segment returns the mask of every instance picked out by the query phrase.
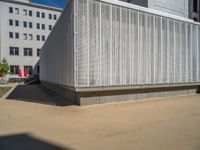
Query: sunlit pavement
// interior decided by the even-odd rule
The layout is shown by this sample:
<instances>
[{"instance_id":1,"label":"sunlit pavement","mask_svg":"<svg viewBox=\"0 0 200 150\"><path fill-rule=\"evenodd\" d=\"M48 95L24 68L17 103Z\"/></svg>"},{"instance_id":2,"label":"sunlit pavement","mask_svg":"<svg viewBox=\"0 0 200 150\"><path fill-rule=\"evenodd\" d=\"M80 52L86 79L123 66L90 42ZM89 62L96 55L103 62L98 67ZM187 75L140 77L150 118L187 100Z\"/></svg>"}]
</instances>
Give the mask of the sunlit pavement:
<instances>
[{"instance_id":1,"label":"sunlit pavement","mask_svg":"<svg viewBox=\"0 0 200 150\"><path fill-rule=\"evenodd\" d=\"M38 101L28 101L27 98L20 101L20 97L9 99L0 99L0 149L5 150L25 150L29 149L54 150L200 150L200 95L194 95L192 96L184 96L151 100L136 102L129 102L81 107L72 105L64 106L54 105L47 103L41 103ZM33 87L39 98L42 94L40 101L48 99L48 95L52 100L52 95L44 94L42 90L38 90L37 87ZM56 95L53 99L57 100Z\"/></svg>"}]
</instances>

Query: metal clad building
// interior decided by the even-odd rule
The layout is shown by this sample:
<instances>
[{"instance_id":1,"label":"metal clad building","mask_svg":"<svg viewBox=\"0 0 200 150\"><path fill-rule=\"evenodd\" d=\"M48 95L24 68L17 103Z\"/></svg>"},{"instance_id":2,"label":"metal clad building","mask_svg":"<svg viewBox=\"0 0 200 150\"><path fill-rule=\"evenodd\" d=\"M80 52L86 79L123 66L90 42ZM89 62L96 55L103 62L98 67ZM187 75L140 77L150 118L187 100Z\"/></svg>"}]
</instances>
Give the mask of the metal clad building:
<instances>
[{"instance_id":1,"label":"metal clad building","mask_svg":"<svg viewBox=\"0 0 200 150\"><path fill-rule=\"evenodd\" d=\"M130 87L138 86L140 87L150 85L162 85L174 86L178 84L184 84L193 85L199 84L200 80L200 24L194 22L188 19L156 11L151 10L122 2L109 0L75 0L69 2L53 31L42 49L41 58L41 79L46 85L50 83L53 85L67 88L72 87L75 93L82 88L88 88L88 93L93 88L98 88L98 91L102 91L103 88ZM94 103L101 103L96 98ZM79 103L80 104L80 95L78 95ZM101 97L102 93L96 97ZM86 103L91 104L91 101Z\"/></svg>"}]
</instances>

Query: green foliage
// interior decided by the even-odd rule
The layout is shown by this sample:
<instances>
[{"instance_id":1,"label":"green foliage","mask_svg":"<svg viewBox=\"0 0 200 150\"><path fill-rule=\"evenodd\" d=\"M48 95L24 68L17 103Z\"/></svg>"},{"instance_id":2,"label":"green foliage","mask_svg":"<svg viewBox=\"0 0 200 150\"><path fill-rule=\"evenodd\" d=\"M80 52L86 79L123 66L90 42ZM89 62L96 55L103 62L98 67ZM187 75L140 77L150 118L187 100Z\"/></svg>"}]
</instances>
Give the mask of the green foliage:
<instances>
[{"instance_id":1,"label":"green foliage","mask_svg":"<svg viewBox=\"0 0 200 150\"><path fill-rule=\"evenodd\" d=\"M0 63L0 72L1 76L5 76L3 75L8 74L10 73L10 67L7 60L4 58L3 58Z\"/></svg>"}]
</instances>

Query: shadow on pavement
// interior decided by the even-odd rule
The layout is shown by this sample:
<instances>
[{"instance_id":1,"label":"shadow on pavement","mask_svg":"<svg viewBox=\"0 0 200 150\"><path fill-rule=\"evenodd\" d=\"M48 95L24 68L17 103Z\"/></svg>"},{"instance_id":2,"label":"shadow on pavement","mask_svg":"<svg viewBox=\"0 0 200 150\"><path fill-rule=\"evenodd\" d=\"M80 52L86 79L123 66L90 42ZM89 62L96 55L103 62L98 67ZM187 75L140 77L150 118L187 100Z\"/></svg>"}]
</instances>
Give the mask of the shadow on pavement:
<instances>
[{"instance_id":1,"label":"shadow on pavement","mask_svg":"<svg viewBox=\"0 0 200 150\"><path fill-rule=\"evenodd\" d=\"M52 144L49 142L44 141L40 139L33 137L28 134L15 134L17 135L12 135L4 136L0 137L0 149L3 150L73 150L70 148L65 148Z\"/></svg>"},{"instance_id":2,"label":"shadow on pavement","mask_svg":"<svg viewBox=\"0 0 200 150\"><path fill-rule=\"evenodd\" d=\"M32 85L17 85L15 89L10 93L6 99L9 100L13 100L29 102L45 104L59 106L63 106L76 105L73 103L68 101L64 98L49 90L43 87L39 84L36 84Z\"/></svg>"}]
</instances>

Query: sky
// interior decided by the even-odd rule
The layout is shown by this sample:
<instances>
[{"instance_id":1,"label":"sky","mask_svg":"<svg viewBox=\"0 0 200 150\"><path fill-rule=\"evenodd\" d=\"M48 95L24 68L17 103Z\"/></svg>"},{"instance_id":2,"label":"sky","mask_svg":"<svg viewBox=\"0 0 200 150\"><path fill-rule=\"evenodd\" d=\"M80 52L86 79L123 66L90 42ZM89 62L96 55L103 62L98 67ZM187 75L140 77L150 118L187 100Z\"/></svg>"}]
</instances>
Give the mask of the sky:
<instances>
[{"instance_id":1,"label":"sky","mask_svg":"<svg viewBox=\"0 0 200 150\"><path fill-rule=\"evenodd\" d=\"M66 4L67 0L32 0L33 3L36 3L44 5L56 7L60 8L64 8Z\"/></svg>"}]
</instances>

